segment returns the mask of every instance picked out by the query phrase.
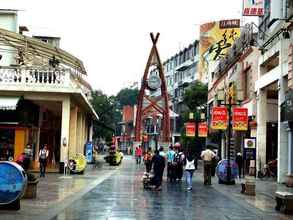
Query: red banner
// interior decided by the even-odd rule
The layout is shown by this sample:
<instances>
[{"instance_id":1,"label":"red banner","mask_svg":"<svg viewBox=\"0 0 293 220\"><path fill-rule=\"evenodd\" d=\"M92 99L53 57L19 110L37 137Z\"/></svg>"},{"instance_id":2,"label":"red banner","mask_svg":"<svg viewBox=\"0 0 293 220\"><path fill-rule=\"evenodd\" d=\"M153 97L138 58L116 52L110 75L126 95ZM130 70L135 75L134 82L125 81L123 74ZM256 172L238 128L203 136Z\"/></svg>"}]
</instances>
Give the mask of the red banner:
<instances>
[{"instance_id":1,"label":"red banner","mask_svg":"<svg viewBox=\"0 0 293 220\"><path fill-rule=\"evenodd\" d=\"M198 124L198 137L207 137L208 133L208 127L206 122L202 122Z\"/></svg>"},{"instance_id":2,"label":"red banner","mask_svg":"<svg viewBox=\"0 0 293 220\"><path fill-rule=\"evenodd\" d=\"M212 112L212 118L211 125L212 129L225 130L227 127L228 114L227 109L226 107L213 107Z\"/></svg>"},{"instance_id":3,"label":"red banner","mask_svg":"<svg viewBox=\"0 0 293 220\"><path fill-rule=\"evenodd\" d=\"M242 131L246 131L248 128L248 109L246 108L235 107L234 109L233 107L233 130Z\"/></svg>"},{"instance_id":4,"label":"red banner","mask_svg":"<svg viewBox=\"0 0 293 220\"><path fill-rule=\"evenodd\" d=\"M185 123L186 135L188 137L194 137L195 135L195 128L196 130L195 125L195 123L189 122L187 123Z\"/></svg>"}]
</instances>

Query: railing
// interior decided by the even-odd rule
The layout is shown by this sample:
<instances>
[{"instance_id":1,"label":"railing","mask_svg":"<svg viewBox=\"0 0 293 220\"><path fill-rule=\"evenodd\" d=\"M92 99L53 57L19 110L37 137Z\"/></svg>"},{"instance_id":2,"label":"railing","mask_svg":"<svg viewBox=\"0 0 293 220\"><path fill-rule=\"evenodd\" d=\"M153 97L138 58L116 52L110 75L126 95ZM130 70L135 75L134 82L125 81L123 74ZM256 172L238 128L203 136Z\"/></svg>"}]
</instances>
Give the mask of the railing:
<instances>
[{"instance_id":1,"label":"railing","mask_svg":"<svg viewBox=\"0 0 293 220\"><path fill-rule=\"evenodd\" d=\"M38 69L26 69L6 68L0 68L0 85L19 85L42 86L54 86L65 87L69 86L70 75L70 71L68 70Z\"/></svg>"}]
</instances>

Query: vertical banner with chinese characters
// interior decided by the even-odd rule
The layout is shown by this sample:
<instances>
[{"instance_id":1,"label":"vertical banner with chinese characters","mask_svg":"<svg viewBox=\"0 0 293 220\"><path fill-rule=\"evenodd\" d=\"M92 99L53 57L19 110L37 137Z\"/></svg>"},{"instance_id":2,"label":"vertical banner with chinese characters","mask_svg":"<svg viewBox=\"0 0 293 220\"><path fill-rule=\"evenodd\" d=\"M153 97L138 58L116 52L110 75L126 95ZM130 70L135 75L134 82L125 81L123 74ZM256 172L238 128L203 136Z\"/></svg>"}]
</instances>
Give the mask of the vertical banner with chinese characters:
<instances>
[{"instance_id":1,"label":"vertical banner with chinese characters","mask_svg":"<svg viewBox=\"0 0 293 220\"><path fill-rule=\"evenodd\" d=\"M264 14L264 0L243 0L243 16L263 16Z\"/></svg>"},{"instance_id":2,"label":"vertical banner with chinese characters","mask_svg":"<svg viewBox=\"0 0 293 220\"><path fill-rule=\"evenodd\" d=\"M195 135L195 128L196 130L195 125L195 123L191 122L187 122L186 124L185 122L186 136L189 137L194 137Z\"/></svg>"},{"instance_id":3,"label":"vertical banner with chinese characters","mask_svg":"<svg viewBox=\"0 0 293 220\"><path fill-rule=\"evenodd\" d=\"M207 137L208 133L208 127L206 122L200 122L198 125L198 137Z\"/></svg>"},{"instance_id":4,"label":"vertical banner with chinese characters","mask_svg":"<svg viewBox=\"0 0 293 220\"><path fill-rule=\"evenodd\" d=\"M233 130L240 131L246 131L248 128L248 109L246 108L235 107L233 110L233 117L232 115L233 121Z\"/></svg>"},{"instance_id":5,"label":"vertical banner with chinese characters","mask_svg":"<svg viewBox=\"0 0 293 220\"><path fill-rule=\"evenodd\" d=\"M232 46L235 40L240 37L240 19L233 19L231 20L227 20L215 21L207 23L200 25L200 39L199 54L200 58L199 67L199 79L204 78L208 72L208 70L214 66L219 59L225 56L227 52Z\"/></svg>"},{"instance_id":6,"label":"vertical banner with chinese characters","mask_svg":"<svg viewBox=\"0 0 293 220\"><path fill-rule=\"evenodd\" d=\"M227 108L225 107L213 107L212 112L212 118L211 125L212 129L223 130L225 130L227 127L228 115Z\"/></svg>"}]
</instances>

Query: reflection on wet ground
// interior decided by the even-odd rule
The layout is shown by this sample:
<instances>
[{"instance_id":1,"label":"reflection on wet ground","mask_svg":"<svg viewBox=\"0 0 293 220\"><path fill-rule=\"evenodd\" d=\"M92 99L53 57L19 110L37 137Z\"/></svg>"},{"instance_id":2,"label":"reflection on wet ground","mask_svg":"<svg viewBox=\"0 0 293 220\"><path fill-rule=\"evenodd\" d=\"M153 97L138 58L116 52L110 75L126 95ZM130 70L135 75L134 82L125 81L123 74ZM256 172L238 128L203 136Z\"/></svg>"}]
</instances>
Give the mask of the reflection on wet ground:
<instances>
[{"instance_id":1,"label":"reflection on wet ground","mask_svg":"<svg viewBox=\"0 0 293 220\"><path fill-rule=\"evenodd\" d=\"M192 192L186 192L184 182L172 184L164 182L163 190L159 192L144 190L142 186L141 179L143 172L143 165L140 168L135 165L133 160L127 159L123 163L122 167L113 175L97 186L78 200L73 203L56 216L53 220L86 219L177 219L228 219L272 219L276 220L287 219L292 219L293 217L278 213L274 211L274 199L267 195L261 193L255 197L250 197L240 194L240 185L229 186L216 184L215 179L212 186L204 186L202 182L202 174L196 171Z\"/></svg>"}]
</instances>

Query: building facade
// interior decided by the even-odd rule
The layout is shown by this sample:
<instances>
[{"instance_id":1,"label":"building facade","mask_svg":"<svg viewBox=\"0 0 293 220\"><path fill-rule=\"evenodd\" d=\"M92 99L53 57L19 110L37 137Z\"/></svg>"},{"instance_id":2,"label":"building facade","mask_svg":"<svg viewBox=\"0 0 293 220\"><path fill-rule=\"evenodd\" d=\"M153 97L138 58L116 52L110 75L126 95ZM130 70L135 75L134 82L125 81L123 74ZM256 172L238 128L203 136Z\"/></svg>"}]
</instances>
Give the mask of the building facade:
<instances>
[{"instance_id":1,"label":"building facade","mask_svg":"<svg viewBox=\"0 0 293 220\"><path fill-rule=\"evenodd\" d=\"M75 57L58 47L60 38L56 37L29 37L18 33L17 15L17 11L9 10L2 10L0 14L0 39L1 43L0 50L1 57L0 64L0 134L1 138L0 143L0 160L15 160L20 154L24 152L24 148L28 145L32 146L33 156L33 168L38 167L38 151L47 143L49 151L49 166L55 170L64 165L70 158L78 153L84 154L84 147L87 142L92 140L92 121L99 118L90 104L91 92L91 87L86 81L86 71L81 61Z\"/></svg>"},{"instance_id":2,"label":"building facade","mask_svg":"<svg viewBox=\"0 0 293 220\"><path fill-rule=\"evenodd\" d=\"M261 53L259 60L259 64L258 79L255 84L255 91L257 94L257 160L258 158L257 169L259 170L272 159L278 159L278 183L286 183L288 175L292 180L292 144L289 143L288 137L291 133L290 128L287 123L282 122L281 117L282 104L285 102L285 96L292 86L291 82L292 77L291 73L292 67L291 57L292 57L293 38L292 34L293 24L293 1L281 0L279 1L266 1L265 15L259 19L259 41Z\"/></svg>"},{"instance_id":3,"label":"building facade","mask_svg":"<svg viewBox=\"0 0 293 220\"><path fill-rule=\"evenodd\" d=\"M248 131L241 132L237 131L232 132L231 146L230 153L231 158L235 158L237 152L243 153L243 146L244 138L255 138L256 129L255 125L256 109L256 100L254 83L257 79L258 65L258 58L260 54L256 44L257 35L254 33L252 24L248 24L242 28L240 37L236 39L231 49L227 52L226 56L220 59L214 70L208 73L208 77L209 81L208 86L208 119L211 119L211 111L213 107L225 104L228 104L228 95L229 85L234 85L235 94L233 100L233 105L239 107L244 107L248 109L249 124ZM228 153L227 144L228 139L227 132L223 132L210 129L209 134L215 136L219 135L219 153L221 158L227 158ZM221 103L216 99L219 99L220 93L219 91L223 91L225 96ZM237 101L241 98L241 102Z\"/></svg>"},{"instance_id":4,"label":"building facade","mask_svg":"<svg viewBox=\"0 0 293 220\"><path fill-rule=\"evenodd\" d=\"M170 113L171 121L172 143L179 141L181 129L182 129L183 125L182 113L187 110L187 106L183 102L184 92L188 87L189 85L197 80L201 80L198 75L198 67L199 57L198 53L199 49L199 43L197 40L170 58L166 60L163 64L164 68L164 72L166 79L168 93L169 95L171 114Z\"/></svg>"}]
</instances>

